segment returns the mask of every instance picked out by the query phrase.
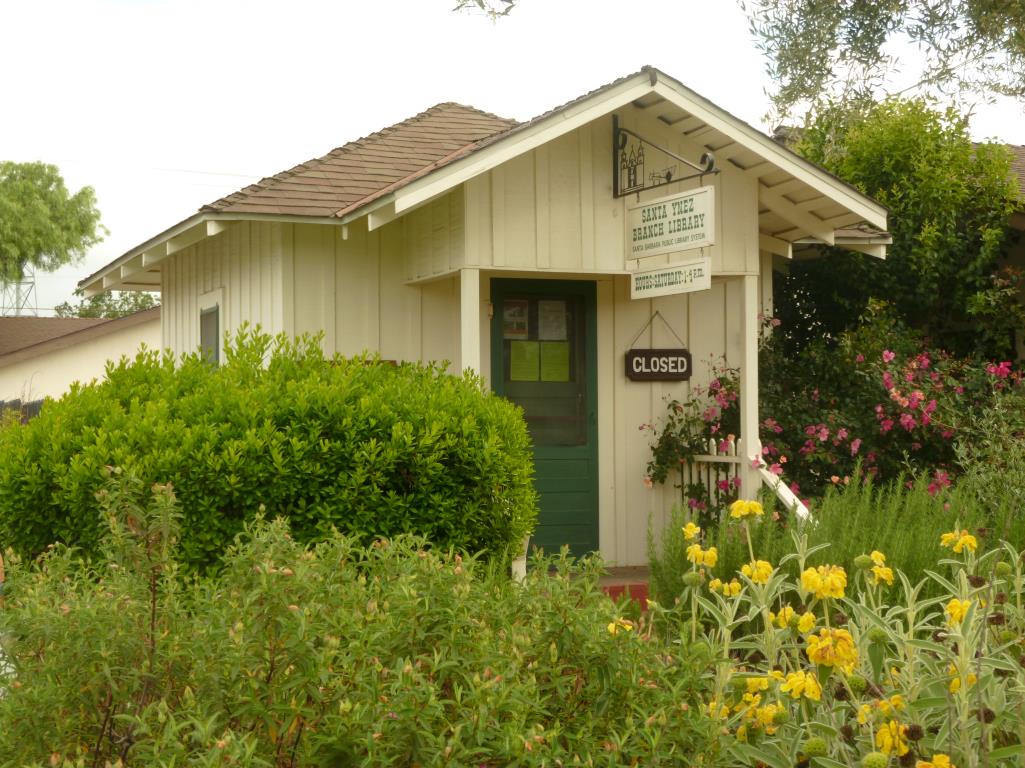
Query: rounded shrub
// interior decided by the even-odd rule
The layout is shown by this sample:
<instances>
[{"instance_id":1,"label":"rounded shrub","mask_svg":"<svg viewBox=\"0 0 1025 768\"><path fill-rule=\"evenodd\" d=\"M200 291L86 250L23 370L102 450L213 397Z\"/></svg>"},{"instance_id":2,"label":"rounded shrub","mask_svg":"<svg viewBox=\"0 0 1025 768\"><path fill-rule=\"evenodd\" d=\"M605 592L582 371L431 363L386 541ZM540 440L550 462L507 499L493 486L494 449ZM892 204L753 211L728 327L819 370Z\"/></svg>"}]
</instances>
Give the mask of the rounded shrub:
<instances>
[{"instance_id":1,"label":"rounded shrub","mask_svg":"<svg viewBox=\"0 0 1025 768\"><path fill-rule=\"evenodd\" d=\"M186 566L203 569L213 564L245 523L260 512L286 517L299 541L319 540L336 528L361 541L408 532L422 535L436 546L501 556L532 530L537 515L529 438L519 408L487 392L477 377L447 375L438 365L386 364L372 357L324 359L316 338L289 340L244 329L228 342L225 365L212 367L196 354L179 358L144 350L133 359L109 365L104 382L74 387L63 399L47 403L38 417L26 425L0 431L0 542L30 556L59 541L95 553L103 525L96 496L107 466L120 466L148 483L172 483L184 514L180 559Z\"/></svg>"}]
</instances>

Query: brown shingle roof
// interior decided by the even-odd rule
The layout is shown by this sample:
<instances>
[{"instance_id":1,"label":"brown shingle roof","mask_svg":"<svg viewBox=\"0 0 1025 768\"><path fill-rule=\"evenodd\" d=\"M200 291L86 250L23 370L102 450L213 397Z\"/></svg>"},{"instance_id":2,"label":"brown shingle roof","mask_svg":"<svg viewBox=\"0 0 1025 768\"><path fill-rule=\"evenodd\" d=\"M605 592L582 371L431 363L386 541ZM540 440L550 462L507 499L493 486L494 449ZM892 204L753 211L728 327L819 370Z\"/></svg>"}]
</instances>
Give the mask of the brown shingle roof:
<instances>
[{"instance_id":1,"label":"brown shingle roof","mask_svg":"<svg viewBox=\"0 0 1025 768\"><path fill-rule=\"evenodd\" d=\"M514 121L455 103L442 103L416 116L333 150L326 155L306 162L234 193L201 208L201 212L282 214L288 215L336 217L368 203L397 186L471 151L484 139L505 132L518 124Z\"/></svg>"},{"instance_id":2,"label":"brown shingle roof","mask_svg":"<svg viewBox=\"0 0 1025 768\"><path fill-rule=\"evenodd\" d=\"M16 317L0 317L0 356L107 322L106 318L66 318L20 316Z\"/></svg>"}]
</instances>

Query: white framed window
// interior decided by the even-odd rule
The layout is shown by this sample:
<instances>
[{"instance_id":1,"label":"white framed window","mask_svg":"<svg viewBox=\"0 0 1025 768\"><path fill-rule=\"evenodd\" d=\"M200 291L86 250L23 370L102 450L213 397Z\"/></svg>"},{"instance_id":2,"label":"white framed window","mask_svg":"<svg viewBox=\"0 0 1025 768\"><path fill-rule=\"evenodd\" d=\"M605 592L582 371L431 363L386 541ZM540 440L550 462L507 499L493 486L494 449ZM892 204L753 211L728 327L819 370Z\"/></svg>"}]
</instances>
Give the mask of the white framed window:
<instances>
[{"instance_id":1,"label":"white framed window","mask_svg":"<svg viewBox=\"0 0 1025 768\"><path fill-rule=\"evenodd\" d=\"M223 336L222 319L224 302L222 289L217 289L201 295L198 300L199 314L199 350L204 359L212 365L219 365L222 360L221 340Z\"/></svg>"}]
</instances>

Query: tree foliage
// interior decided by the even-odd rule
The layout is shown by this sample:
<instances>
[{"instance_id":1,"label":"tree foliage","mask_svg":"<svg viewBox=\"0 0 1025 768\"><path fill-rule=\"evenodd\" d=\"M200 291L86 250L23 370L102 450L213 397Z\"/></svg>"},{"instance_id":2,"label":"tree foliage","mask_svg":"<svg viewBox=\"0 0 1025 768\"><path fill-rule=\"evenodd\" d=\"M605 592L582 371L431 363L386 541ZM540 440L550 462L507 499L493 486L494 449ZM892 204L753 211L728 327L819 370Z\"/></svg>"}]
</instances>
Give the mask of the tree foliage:
<instances>
[{"instance_id":1,"label":"tree foliage","mask_svg":"<svg viewBox=\"0 0 1025 768\"><path fill-rule=\"evenodd\" d=\"M82 299L75 304L64 302L55 307L55 316L64 318L73 317L96 318L118 318L157 306L159 303L151 293L131 291L109 291ZM81 289L75 291L75 296L83 297Z\"/></svg>"},{"instance_id":2,"label":"tree foliage","mask_svg":"<svg viewBox=\"0 0 1025 768\"><path fill-rule=\"evenodd\" d=\"M458 0L453 11L474 11L483 13L493 20L508 15L516 4L517 0Z\"/></svg>"},{"instance_id":3,"label":"tree foliage","mask_svg":"<svg viewBox=\"0 0 1025 768\"><path fill-rule=\"evenodd\" d=\"M743 3L759 46L768 59L768 72L778 86L773 102L784 116L801 101L814 101L823 94L843 95L845 99L873 94L901 64L893 52L893 43L903 41L916 46L923 56L917 85L953 96L994 92L1025 100L1025 0L749 0Z\"/></svg>"},{"instance_id":4,"label":"tree foliage","mask_svg":"<svg viewBox=\"0 0 1025 768\"><path fill-rule=\"evenodd\" d=\"M814 337L833 337L856 325L871 298L892 302L899 318L953 351L998 356L1010 353L1010 330L1024 321L1010 274L1000 272L1000 258L1008 244L1008 218L1018 203L1018 192L1011 175L1009 152L1002 145L972 144L966 119L952 110L938 113L921 100L890 100L853 113L844 105L834 105L820 111L807 126L796 149L889 208L888 227L894 239L885 260L846 252L830 252L820 260L792 264L790 274L780 281L777 309L794 350ZM984 320L990 333L978 334L978 320Z\"/></svg>"},{"instance_id":5,"label":"tree foliage","mask_svg":"<svg viewBox=\"0 0 1025 768\"><path fill-rule=\"evenodd\" d=\"M73 195L68 191L57 167L39 162L21 163L0 160L0 280L12 282L22 279L26 266L51 271L82 257L87 249L100 242L105 231L100 222L100 214L96 207L95 193L91 187L84 187Z\"/></svg>"}]
</instances>

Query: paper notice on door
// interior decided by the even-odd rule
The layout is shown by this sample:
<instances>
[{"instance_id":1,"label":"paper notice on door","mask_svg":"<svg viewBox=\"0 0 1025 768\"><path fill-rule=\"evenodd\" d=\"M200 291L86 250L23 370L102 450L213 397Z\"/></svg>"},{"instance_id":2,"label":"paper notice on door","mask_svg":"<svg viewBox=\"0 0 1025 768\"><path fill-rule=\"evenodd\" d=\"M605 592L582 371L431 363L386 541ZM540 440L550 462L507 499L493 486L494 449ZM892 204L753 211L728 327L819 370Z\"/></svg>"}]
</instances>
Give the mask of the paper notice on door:
<instances>
[{"instance_id":1,"label":"paper notice on door","mask_svg":"<svg viewBox=\"0 0 1025 768\"><path fill-rule=\"evenodd\" d=\"M511 381L538 381L540 356L539 343L535 341L514 341L510 341L510 356L509 377Z\"/></svg>"},{"instance_id":2,"label":"paper notice on door","mask_svg":"<svg viewBox=\"0 0 1025 768\"><path fill-rule=\"evenodd\" d=\"M540 376L542 381L553 382L568 382L570 371L570 343L566 341L546 341L540 343Z\"/></svg>"},{"instance_id":3,"label":"paper notice on door","mask_svg":"<svg viewBox=\"0 0 1025 768\"><path fill-rule=\"evenodd\" d=\"M538 310L538 338L542 340L553 340L562 341L567 339L567 303L563 300L539 300L537 304Z\"/></svg>"}]
</instances>

